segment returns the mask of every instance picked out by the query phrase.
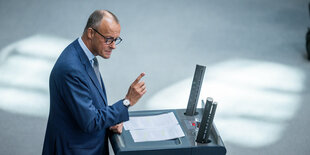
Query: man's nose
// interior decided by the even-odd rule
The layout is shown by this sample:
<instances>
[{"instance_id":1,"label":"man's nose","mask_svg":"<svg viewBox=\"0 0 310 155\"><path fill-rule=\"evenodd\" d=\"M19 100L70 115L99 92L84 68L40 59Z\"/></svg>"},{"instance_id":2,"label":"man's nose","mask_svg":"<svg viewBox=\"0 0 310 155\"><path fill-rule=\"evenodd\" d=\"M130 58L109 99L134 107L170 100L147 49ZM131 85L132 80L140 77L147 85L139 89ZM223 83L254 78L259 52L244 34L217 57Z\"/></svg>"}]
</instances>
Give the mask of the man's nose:
<instances>
[{"instance_id":1,"label":"man's nose","mask_svg":"<svg viewBox=\"0 0 310 155\"><path fill-rule=\"evenodd\" d=\"M116 48L115 41L114 41L110 44L110 48L115 49Z\"/></svg>"}]
</instances>

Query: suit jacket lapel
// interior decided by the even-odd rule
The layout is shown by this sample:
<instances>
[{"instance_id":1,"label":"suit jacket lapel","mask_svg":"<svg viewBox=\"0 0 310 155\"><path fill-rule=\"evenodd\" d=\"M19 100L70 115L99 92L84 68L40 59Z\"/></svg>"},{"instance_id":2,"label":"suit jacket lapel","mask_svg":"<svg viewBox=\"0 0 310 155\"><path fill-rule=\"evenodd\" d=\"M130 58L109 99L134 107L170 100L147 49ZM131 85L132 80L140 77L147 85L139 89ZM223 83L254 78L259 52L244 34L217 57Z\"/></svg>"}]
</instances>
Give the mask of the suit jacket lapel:
<instances>
[{"instance_id":1,"label":"suit jacket lapel","mask_svg":"<svg viewBox=\"0 0 310 155\"><path fill-rule=\"evenodd\" d=\"M107 98L105 88L104 83L100 74L100 78L102 85L102 87L104 94L105 99L107 100Z\"/></svg>"},{"instance_id":2,"label":"suit jacket lapel","mask_svg":"<svg viewBox=\"0 0 310 155\"><path fill-rule=\"evenodd\" d=\"M92 81L93 82L100 93L101 96L105 102L106 104L107 102L107 101L105 93L103 81L102 82L102 89L99 82L94 71L94 70L90 64L89 65L85 64L86 70L88 74Z\"/></svg>"},{"instance_id":3,"label":"suit jacket lapel","mask_svg":"<svg viewBox=\"0 0 310 155\"><path fill-rule=\"evenodd\" d=\"M104 101L104 104L107 105L107 101L104 88L103 81L102 84L103 88L101 88L101 87L98 80L97 79L95 72L90 63L87 56L86 55L82 49L78 42L78 40L75 40L74 43L76 50L80 57L81 62L84 64L85 68L86 71L92 82L93 82L100 94L100 95Z\"/></svg>"}]
</instances>

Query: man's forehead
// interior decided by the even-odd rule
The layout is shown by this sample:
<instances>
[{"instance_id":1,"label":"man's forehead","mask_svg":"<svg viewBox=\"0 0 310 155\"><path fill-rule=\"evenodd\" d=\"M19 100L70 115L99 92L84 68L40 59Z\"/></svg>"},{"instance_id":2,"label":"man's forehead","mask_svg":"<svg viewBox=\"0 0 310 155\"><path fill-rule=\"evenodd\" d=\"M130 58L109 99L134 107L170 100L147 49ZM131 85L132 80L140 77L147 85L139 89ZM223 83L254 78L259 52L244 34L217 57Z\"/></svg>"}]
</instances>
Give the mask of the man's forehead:
<instances>
[{"instance_id":1,"label":"man's forehead","mask_svg":"<svg viewBox=\"0 0 310 155\"><path fill-rule=\"evenodd\" d=\"M116 22L110 22L103 19L99 29L100 29L100 30L103 34L104 35L108 35L105 37L112 37L114 38L119 36L120 34L120 24Z\"/></svg>"},{"instance_id":2,"label":"man's forehead","mask_svg":"<svg viewBox=\"0 0 310 155\"><path fill-rule=\"evenodd\" d=\"M116 22L116 20L112 17L103 17L102 21L101 22L100 27L102 27L111 28L111 29L120 27L120 24Z\"/></svg>"}]
</instances>

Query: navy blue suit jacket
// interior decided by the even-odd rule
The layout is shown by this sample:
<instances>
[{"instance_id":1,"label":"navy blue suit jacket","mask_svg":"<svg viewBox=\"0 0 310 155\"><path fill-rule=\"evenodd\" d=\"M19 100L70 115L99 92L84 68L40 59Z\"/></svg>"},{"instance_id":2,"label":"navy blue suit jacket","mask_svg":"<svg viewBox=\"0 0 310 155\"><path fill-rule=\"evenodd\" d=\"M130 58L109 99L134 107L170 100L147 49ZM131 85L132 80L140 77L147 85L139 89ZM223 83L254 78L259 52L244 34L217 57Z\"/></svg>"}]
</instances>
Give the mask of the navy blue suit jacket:
<instances>
[{"instance_id":1,"label":"navy blue suit jacket","mask_svg":"<svg viewBox=\"0 0 310 155\"><path fill-rule=\"evenodd\" d=\"M128 108L124 106L121 100L110 106L108 106L104 85L103 88L101 88L94 71L86 55L79 44L77 39L62 52L52 70L49 81L50 95L50 110L42 154L47 155L91 155L108 154L108 145L109 127L129 119L128 112Z\"/></svg>"}]
</instances>

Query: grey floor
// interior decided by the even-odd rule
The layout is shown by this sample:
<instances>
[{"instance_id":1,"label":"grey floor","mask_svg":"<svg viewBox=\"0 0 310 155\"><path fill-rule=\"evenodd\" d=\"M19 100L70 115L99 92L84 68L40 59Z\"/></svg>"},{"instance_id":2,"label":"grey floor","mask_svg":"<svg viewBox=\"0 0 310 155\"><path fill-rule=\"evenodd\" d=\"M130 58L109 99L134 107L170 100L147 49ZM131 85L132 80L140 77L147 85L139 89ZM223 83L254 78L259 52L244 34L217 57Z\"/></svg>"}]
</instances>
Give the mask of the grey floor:
<instances>
[{"instance_id":1,"label":"grey floor","mask_svg":"<svg viewBox=\"0 0 310 155\"><path fill-rule=\"evenodd\" d=\"M89 1L73 0L69 1L13 0L8 1L0 0L0 7L0 104L0 155L35 155L41 153L47 120L49 104L48 77L56 58L65 46L80 36L90 13L95 9L107 9L113 12L119 17L122 27L121 36L124 40L117 48L109 60L99 59L101 72L104 78L110 104L124 97L130 83L142 72L146 73L144 80L147 84L148 92L132 110L143 110L173 108L185 108L188 100L191 82L196 64L206 65L207 69L201 93L201 99L211 96L219 102L215 121L226 146L228 155L268 154L277 155L304 155L310 153L310 121L309 117L310 81L310 63L307 59L305 48L305 36L310 19L306 0L197 0L193 1L185 0L130 1L120 0L114 2L93 0Z\"/></svg>"}]
</instances>

